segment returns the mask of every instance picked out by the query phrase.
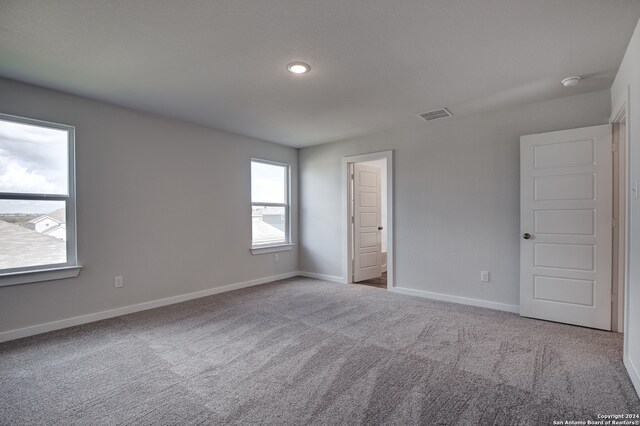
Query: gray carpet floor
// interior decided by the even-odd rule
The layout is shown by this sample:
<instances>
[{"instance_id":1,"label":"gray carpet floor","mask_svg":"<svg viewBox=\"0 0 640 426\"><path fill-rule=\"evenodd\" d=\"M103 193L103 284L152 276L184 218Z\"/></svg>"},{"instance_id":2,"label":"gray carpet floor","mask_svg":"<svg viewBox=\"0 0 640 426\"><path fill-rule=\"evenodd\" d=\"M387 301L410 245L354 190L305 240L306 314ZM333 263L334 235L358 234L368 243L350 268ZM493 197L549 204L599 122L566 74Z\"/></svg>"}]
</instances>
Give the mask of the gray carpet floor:
<instances>
[{"instance_id":1,"label":"gray carpet floor","mask_svg":"<svg viewBox=\"0 0 640 426\"><path fill-rule=\"evenodd\" d=\"M621 361L622 337L618 334L529 319L508 313L396 295L371 286L335 284L303 278L295 278L0 344L0 425L93 425L322 424L417 424L498 425L550 424L555 420L593 420L597 414L640 413L640 403Z\"/></svg>"}]
</instances>

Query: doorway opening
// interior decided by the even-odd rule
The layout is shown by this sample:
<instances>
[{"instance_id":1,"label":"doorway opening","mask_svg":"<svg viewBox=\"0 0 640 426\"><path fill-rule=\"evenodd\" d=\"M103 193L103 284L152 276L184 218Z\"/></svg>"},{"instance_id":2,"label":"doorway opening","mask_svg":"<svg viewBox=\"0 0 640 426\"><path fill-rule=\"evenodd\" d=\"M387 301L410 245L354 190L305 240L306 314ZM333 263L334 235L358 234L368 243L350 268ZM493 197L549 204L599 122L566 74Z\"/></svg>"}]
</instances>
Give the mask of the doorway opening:
<instances>
[{"instance_id":1,"label":"doorway opening","mask_svg":"<svg viewBox=\"0 0 640 426\"><path fill-rule=\"evenodd\" d=\"M627 225L626 221L627 215L627 115L626 102L622 102L614 112L611 121L612 125L613 163L613 184L612 257L612 304L611 317L612 331L624 333L624 327L626 280L626 266L627 240L626 235Z\"/></svg>"},{"instance_id":2,"label":"doorway opening","mask_svg":"<svg viewBox=\"0 0 640 426\"><path fill-rule=\"evenodd\" d=\"M392 288L394 284L393 263L393 199L392 194L393 184L392 151L374 153L343 157L344 224L343 231L345 251L344 262L344 269L346 273L346 282L368 285L381 288Z\"/></svg>"},{"instance_id":3,"label":"doorway opening","mask_svg":"<svg viewBox=\"0 0 640 426\"><path fill-rule=\"evenodd\" d=\"M354 282L359 284L368 285L380 288L387 288L387 198L387 177L386 158L372 161L352 163L350 165L351 179L349 187L350 191L350 203L352 210L351 232L353 242L351 256L354 267ZM359 260L357 256L361 257L366 256L372 257L379 255L379 259L375 259L370 263L372 271L364 276L358 276L358 270L362 268L362 264L358 269ZM376 215L370 231L362 231L368 228L357 219L363 215ZM374 206L365 207L361 205L367 201L361 200L363 194L375 194L375 200L371 196ZM361 178L363 174L374 176L371 183L376 186L365 186ZM367 250L358 244L369 243L371 248Z\"/></svg>"}]
</instances>

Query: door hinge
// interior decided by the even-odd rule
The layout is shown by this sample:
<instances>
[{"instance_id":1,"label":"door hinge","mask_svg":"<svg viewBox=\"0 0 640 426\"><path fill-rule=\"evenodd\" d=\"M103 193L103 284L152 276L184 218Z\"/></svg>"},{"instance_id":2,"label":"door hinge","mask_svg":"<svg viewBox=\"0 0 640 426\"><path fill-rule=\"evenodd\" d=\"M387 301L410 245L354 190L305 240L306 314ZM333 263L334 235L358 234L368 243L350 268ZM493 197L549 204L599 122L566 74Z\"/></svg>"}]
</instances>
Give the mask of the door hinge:
<instances>
[{"instance_id":1,"label":"door hinge","mask_svg":"<svg viewBox=\"0 0 640 426\"><path fill-rule=\"evenodd\" d=\"M354 181L354 174L351 174L350 176L352 181L353 179Z\"/></svg>"},{"instance_id":2,"label":"door hinge","mask_svg":"<svg viewBox=\"0 0 640 426\"><path fill-rule=\"evenodd\" d=\"M351 219L351 223L354 223L354 216L352 216Z\"/></svg>"},{"instance_id":3,"label":"door hinge","mask_svg":"<svg viewBox=\"0 0 640 426\"><path fill-rule=\"evenodd\" d=\"M618 226L618 222L616 218L612 218L611 224L612 228L616 228Z\"/></svg>"},{"instance_id":4,"label":"door hinge","mask_svg":"<svg viewBox=\"0 0 640 426\"><path fill-rule=\"evenodd\" d=\"M618 143L614 142L612 144L612 152L618 152Z\"/></svg>"}]
</instances>

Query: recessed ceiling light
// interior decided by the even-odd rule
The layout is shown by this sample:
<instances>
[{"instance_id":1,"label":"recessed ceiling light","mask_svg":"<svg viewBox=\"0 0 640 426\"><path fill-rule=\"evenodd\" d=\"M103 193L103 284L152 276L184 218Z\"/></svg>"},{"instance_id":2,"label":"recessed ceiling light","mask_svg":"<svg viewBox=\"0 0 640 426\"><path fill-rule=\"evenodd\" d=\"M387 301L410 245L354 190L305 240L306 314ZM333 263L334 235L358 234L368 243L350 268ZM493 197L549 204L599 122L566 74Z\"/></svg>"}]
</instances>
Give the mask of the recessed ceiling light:
<instances>
[{"instance_id":1,"label":"recessed ceiling light","mask_svg":"<svg viewBox=\"0 0 640 426\"><path fill-rule=\"evenodd\" d=\"M561 84L565 87L573 87L577 85L581 79L581 77L577 76L573 76L565 78L561 81Z\"/></svg>"},{"instance_id":2,"label":"recessed ceiling light","mask_svg":"<svg viewBox=\"0 0 640 426\"><path fill-rule=\"evenodd\" d=\"M310 71L310 67L308 64L301 62L292 62L287 65L287 70L292 73L297 74L302 74L306 73Z\"/></svg>"}]
</instances>

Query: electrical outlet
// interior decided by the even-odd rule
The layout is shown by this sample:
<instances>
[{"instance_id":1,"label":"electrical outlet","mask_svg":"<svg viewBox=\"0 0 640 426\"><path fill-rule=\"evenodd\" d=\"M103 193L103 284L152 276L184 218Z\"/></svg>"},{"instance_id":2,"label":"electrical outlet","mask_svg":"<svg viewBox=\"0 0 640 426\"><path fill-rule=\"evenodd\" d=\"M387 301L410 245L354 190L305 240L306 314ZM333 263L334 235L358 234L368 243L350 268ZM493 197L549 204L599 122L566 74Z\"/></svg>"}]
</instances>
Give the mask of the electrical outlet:
<instances>
[{"instance_id":1,"label":"electrical outlet","mask_svg":"<svg viewBox=\"0 0 640 426\"><path fill-rule=\"evenodd\" d=\"M274 262L279 262L279 254L275 253L277 254L274 254Z\"/></svg>"},{"instance_id":2,"label":"electrical outlet","mask_svg":"<svg viewBox=\"0 0 640 426\"><path fill-rule=\"evenodd\" d=\"M114 280L114 284L115 288L122 288L124 287L123 278L122 276L116 276Z\"/></svg>"},{"instance_id":3,"label":"electrical outlet","mask_svg":"<svg viewBox=\"0 0 640 426\"><path fill-rule=\"evenodd\" d=\"M488 282L489 280L489 271L481 271L480 280L482 282Z\"/></svg>"}]
</instances>

